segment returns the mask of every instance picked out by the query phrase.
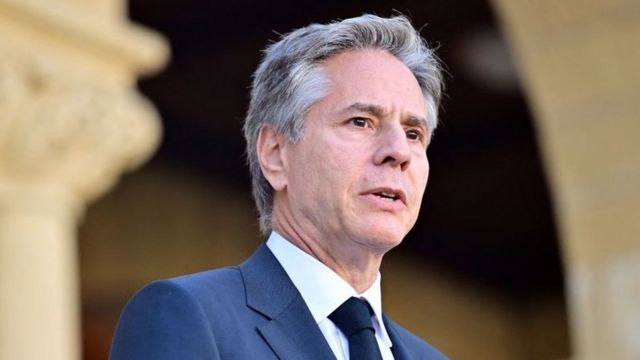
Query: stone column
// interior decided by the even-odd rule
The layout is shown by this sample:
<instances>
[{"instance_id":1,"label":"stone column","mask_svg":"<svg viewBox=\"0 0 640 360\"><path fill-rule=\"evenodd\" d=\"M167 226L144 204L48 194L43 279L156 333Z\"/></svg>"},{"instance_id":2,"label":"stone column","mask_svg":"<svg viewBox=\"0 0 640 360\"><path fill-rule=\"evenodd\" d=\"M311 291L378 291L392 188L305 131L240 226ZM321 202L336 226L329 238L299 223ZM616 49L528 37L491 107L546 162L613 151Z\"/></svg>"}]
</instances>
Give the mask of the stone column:
<instances>
[{"instance_id":1,"label":"stone column","mask_svg":"<svg viewBox=\"0 0 640 360\"><path fill-rule=\"evenodd\" d=\"M35 359L71 360L80 358L79 306L75 229L86 204L107 191L124 171L130 170L144 162L157 146L160 136L158 117L152 105L140 96L135 89L136 75L161 68L168 55L166 43L159 36L131 24L125 19L122 1L99 0L95 2L75 0L0 0L0 359Z\"/></svg>"},{"instance_id":2,"label":"stone column","mask_svg":"<svg viewBox=\"0 0 640 360\"><path fill-rule=\"evenodd\" d=\"M537 130L552 191L563 243L574 357L578 359L640 359L640 145L640 102L638 95L640 88L640 2L624 0L493 0L518 59L522 80L535 116Z\"/></svg>"}]
</instances>

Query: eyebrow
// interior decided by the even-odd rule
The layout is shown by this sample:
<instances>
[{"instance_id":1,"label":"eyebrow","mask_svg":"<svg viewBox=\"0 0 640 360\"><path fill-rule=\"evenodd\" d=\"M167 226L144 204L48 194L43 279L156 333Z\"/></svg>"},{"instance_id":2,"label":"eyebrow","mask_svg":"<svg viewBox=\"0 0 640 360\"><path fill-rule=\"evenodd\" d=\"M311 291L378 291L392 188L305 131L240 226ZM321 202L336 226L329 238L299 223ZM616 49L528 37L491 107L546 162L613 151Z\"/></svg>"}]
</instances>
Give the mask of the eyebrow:
<instances>
[{"instance_id":1,"label":"eyebrow","mask_svg":"<svg viewBox=\"0 0 640 360\"><path fill-rule=\"evenodd\" d=\"M377 117L384 117L388 112L381 106L374 104L356 102L351 105L344 110L349 111L354 110L370 114ZM410 126L423 126L425 129L430 130L430 128L426 118L414 114L410 114L403 119L403 123L404 123Z\"/></svg>"},{"instance_id":2,"label":"eyebrow","mask_svg":"<svg viewBox=\"0 0 640 360\"><path fill-rule=\"evenodd\" d=\"M358 102L351 105L346 109L347 111L354 110L361 112L367 113L373 115L377 117L382 117L388 112L381 106L373 104L361 103Z\"/></svg>"}]
</instances>

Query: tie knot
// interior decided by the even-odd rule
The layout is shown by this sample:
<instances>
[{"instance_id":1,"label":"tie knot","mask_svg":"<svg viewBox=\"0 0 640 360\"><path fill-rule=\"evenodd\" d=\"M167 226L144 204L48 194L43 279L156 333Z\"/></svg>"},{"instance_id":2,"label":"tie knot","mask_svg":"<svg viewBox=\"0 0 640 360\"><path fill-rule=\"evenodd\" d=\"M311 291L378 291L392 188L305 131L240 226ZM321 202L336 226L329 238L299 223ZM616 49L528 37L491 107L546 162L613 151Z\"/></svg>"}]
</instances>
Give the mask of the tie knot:
<instances>
[{"instance_id":1,"label":"tie knot","mask_svg":"<svg viewBox=\"0 0 640 360\"><path fill-rule=\"evenodd\" d=\"M329 319L348 337L364 329L369 329L374 330L371 321L372 311L367 301L356 297L351 297L341 305L332 313L329 315Z\"/></svg>"}]
</instances>

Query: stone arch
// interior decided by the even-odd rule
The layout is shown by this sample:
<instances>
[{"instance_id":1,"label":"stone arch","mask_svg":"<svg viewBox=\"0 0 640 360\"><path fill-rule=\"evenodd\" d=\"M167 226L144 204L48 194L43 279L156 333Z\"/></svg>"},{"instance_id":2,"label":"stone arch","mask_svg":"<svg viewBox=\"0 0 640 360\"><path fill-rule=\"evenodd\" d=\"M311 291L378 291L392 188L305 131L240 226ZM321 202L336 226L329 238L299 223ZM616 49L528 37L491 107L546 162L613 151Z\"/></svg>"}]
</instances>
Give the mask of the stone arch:
<instances>
[{"instance_id":1,"label":"stone arch","mask_svg":"<svg viewBox=\"0 0 640 360\"><path fill-rule=\"evenodd\" d=\"M640 62L640 3L622 0L606 1L558 1L492 0L515 51L524 88L533 109L535 122L556 210L565 263L567 290L574 359L628 359L640 357L640 312L636 301L640 296L640 194L637 188L640 178L640 149L637 142L639 124L640 103L637 99L637 87L640 82L640 71L636 68Z\"/></svg>"}]
</instances>

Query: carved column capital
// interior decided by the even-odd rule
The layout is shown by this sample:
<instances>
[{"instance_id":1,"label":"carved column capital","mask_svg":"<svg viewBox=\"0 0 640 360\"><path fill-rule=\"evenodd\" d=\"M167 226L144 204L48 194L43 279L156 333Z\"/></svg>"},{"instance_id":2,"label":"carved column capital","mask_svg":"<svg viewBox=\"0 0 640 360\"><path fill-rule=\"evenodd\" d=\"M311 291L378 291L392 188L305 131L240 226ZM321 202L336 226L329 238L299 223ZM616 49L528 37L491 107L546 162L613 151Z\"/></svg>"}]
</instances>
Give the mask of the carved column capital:
<instances>
[{"instance_id":1,"label":"carved column capital","mask_svg":"<svg viewBox=\"0 0 640 360\"><path fill-rule=\"evenodd\" d=\"M99 6L82 0L0 0L0 295L0 359L80 359L78 286L75 236L77 220L87 203L107 191L123 172L143 163L157 147L161 132L158 117L152 105L137 93L134 85L138 75L156 70L166 62L169 51L165 41L153 33L129 23L120 9L123 0L100 0Z\"/></svg>"},{"instance_id":2,"label":"carved column capital","mask_svg":"<svg viewBox=\"0 0 640 360\"><path fill-rule=\"evenodd\" d=\"M157 146L160 135L160 128L154 108L132 88L100 83L86 76L73 76L59 71L62 66L54 60L35 54L18 56L0 52L0 191L42 187L62 187L82 201L89 201L106 191L122 171L130 169L143 162Z\"/></svg>"}]
</instances>

